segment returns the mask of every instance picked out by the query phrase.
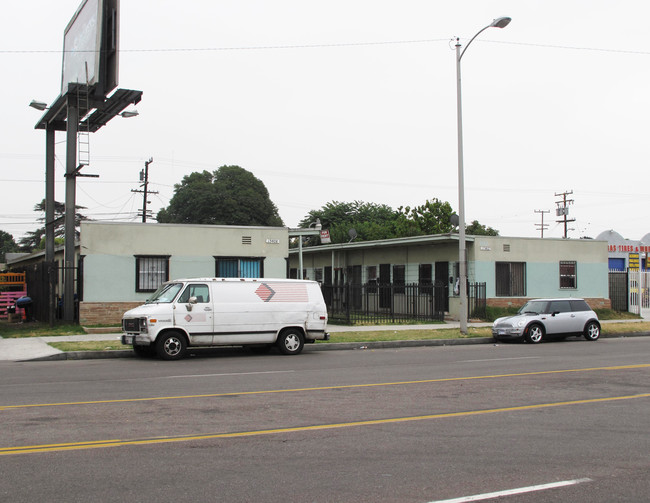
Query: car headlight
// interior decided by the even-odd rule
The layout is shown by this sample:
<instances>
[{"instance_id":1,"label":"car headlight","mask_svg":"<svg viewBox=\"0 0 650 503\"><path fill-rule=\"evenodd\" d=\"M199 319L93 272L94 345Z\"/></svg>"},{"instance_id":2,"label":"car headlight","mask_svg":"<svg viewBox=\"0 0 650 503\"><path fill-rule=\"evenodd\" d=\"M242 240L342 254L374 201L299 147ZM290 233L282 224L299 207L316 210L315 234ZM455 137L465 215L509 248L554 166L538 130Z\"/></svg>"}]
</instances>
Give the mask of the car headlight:
<instances>
[{"instance_id":1,"label":"car headlight","mask_svg":"<svg viewBox=\"0 0 650 503\"><path fill-rule=\"evenodd\" d=\"M525 320L521 320L517 323L517 327L522 328L525 324Z\"/></svg>"}]
</instances>

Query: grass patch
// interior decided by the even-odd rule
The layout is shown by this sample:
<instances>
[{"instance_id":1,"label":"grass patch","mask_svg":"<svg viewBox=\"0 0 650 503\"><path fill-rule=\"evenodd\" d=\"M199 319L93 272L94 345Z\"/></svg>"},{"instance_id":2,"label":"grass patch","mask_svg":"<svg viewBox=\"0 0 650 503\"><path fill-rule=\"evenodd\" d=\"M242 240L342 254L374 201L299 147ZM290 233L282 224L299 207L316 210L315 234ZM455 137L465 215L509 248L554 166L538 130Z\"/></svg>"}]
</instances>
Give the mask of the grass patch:
<instances>
[{"instance_id":1,"label":"grass patch","mask_svg":"<svg viewBox=\"0 0 650 503\"><path fill-rule=\"evenodd\" d=\"M49 345L64 352L77 351L100 351L123 350L130 349L130 346L123 345L120 341L115 342L111 341L79 341L77 342L50 342Z\"/></svg>"},{"instance_id":2,"label":"grass patch","mask_svg":"<svg viewBox=\"0 0 650 503\"><path fill-rule=\"evenodd\" d=\"M46 323L38 322L14 323L8 323L3 320L0 324L0 335L4 338L39 337L49 336L68 335L78 335L84 333L83 328L76 324L58 324L53 327Z\"/></svg>"},{"instance_id":3,"label":"grass patch","mask_svg":"<svg viewBox=\"0 0 650 503\"><path fill-rule=\"evenodd\" d=\"M338 332L332 333L330 341L316 341L319 343L360 342L392 341L401 340L420 340L443 339L471 338L484 337L492 337L490 326L481 328L469 328L466 336L461 335L459 329L450 328L448 329L424 329L394 330L360 331Z\"/></svg>"}]
</instances>

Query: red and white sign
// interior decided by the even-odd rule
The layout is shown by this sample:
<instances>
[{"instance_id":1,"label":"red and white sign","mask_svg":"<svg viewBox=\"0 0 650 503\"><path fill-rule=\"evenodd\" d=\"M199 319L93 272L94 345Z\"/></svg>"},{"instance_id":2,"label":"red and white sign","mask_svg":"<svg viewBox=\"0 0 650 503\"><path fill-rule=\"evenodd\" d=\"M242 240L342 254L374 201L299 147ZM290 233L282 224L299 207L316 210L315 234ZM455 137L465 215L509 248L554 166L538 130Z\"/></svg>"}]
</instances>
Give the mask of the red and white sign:
<instances>
[{"instance_id":1,"label":"red and white sign","mask_svg":"<svg viewBox=\"0 0 650 503\"><path fill-rule=\"evenodd\" d=\"M329 230L322 230L320 231L320 235L321 243L324 244L330 244L331 242Z\"/></svg>"},{"instance_id":2,"label":"red and white sign","mask_svg":"<svg viewBox=\"0 0 650 503\"><path fill-rule=\"evenodd\" d=\"M308 302L308 294L305 284L295 283L275 283L271 284L263 283L256 289L255 293L265 302Z\"/></svg>"}]
</instances>

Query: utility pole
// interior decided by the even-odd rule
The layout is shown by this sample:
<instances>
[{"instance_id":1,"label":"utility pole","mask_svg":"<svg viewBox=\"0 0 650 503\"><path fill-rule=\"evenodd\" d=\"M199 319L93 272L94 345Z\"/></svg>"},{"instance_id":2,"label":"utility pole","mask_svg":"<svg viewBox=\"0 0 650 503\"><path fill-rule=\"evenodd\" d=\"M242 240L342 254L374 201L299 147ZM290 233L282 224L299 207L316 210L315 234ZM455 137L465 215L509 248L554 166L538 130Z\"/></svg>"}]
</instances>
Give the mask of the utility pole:
<instances>
[{"instance_id":1,"label":"utility pole","mask_svg":"<svg viewBox=\"0 0 650 503\"><path fill-rule=\"evenodd\" d=\"M567 199L567 196L573 194L573 191L566 192L560 193L555 193L555 197L562 197L562 200L556 202L556 216L563 218L555 222L564 224L564 238L567 239L568 237L568 222L574 222L576 218L568 219L569 209L568 205L573 204L574 200L572 199Z\"/></svg>"},{"instance_id":2,"label":"utility pole","mask_svg":"<svg viewBox=\"0 0 650 503\"><path fill-rule=\"evenodd\" d=\"M131 192L138 193L143 193L143 204L142 211L141 215L143 223L146 223L147 216L149 216L150 210L147 210L147 204L150 203L147 199L149 194L158 194L158 191L148 191L148 170L149 164L153 163L153 158L151 158L147 161L145 161L145 167L140 173L140 181L142 182L140 186L143 190L132 189Z\"/></svg>"},{"instance_id":3,"label":"utility pole","mask_svg":"<svg viewBox=\"0 0 650 503\"><path fill-rule=\"evenodd\" d=\"M534 213L537 213L541 214L541 224L537 224L536 222L535 226L541 231L541 238L543 238L544 232L544 230L548 228L548 224L544 224L544 214L546 213L550 213L550 210L534 210Z\"/></svg>"}]
</instances>

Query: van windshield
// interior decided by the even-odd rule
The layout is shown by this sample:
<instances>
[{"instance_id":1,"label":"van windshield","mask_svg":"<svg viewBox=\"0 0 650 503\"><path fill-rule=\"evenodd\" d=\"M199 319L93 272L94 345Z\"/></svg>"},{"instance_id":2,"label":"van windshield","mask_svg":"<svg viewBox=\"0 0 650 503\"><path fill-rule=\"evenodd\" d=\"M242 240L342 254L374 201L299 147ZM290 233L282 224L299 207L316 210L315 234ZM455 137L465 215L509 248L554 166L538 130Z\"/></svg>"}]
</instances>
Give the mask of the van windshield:
<instances>
[{"instance_id":1,"label":"van windshield","mask_svg":"<svg viewBox=\"0 0 650 503\"><path fill-rule=\"evenodd\" d=\"M178 294L181 289L183 285L182 283L168 283L160 286L157 291L153 294L151 298L147 299L146 303L171 303Z\"/></svg>"}]
</instances>

